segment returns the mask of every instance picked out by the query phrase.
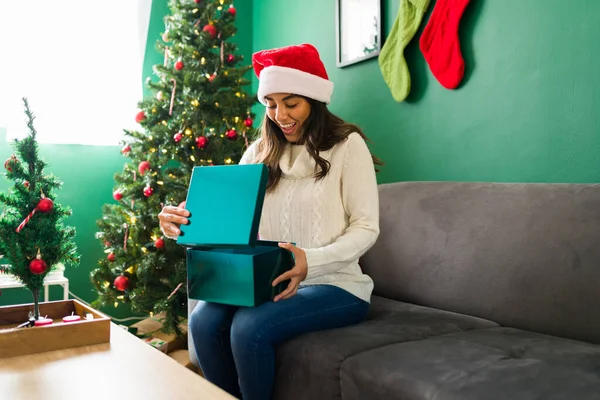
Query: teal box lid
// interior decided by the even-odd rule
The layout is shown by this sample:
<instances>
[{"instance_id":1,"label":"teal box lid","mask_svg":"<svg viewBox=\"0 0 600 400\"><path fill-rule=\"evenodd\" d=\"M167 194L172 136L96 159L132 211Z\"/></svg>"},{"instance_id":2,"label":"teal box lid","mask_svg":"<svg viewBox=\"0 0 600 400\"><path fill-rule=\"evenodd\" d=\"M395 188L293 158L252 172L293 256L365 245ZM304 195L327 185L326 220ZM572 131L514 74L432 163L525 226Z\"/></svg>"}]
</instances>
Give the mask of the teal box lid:
<instances>
[{"instance_id":1,"label":"teal box lid","mask_svg":"<svg viewBox=\"0 0 600 400\"><path fill-rule=\"evenodd\" d=\"M177 240L177 244L188 247L255 246L257 238L268 178L268 167L263 164L244 164L242 165L210 166L194 167L189 185L185 208L190 212L189 224L181 226L181 233Z\"/></svg>"}]
</instances>

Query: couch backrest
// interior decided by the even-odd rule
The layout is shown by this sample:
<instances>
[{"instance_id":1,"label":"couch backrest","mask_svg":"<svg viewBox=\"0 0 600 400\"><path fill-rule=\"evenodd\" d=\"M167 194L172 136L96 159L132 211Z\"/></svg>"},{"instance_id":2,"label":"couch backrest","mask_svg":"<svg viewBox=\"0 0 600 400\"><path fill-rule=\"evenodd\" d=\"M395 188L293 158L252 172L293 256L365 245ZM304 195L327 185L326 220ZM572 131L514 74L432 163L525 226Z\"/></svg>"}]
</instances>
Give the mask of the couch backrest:
<instances>
[{"instance_id":1,"label":"couch backrest","mask_svg":"<svg viewBox=\"0 0 600 400\"><path fill-rule=\"evenodd\" d=\"M380 185L381 234L377 242L360 261L363 269L375 282L374 294L385 297L490 319L503 325L593 342L600 343L600 185L463 183L441 182L404 182Z\"/></svg>"}]
</instances>

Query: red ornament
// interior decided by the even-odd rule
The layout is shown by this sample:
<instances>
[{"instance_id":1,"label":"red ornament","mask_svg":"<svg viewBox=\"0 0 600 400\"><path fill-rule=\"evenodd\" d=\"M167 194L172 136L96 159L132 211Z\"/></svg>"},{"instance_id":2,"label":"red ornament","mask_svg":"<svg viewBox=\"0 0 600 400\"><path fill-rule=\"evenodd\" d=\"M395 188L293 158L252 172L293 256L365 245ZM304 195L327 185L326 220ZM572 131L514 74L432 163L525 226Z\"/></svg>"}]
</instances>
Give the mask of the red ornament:
<instances>
[{"instance_id":1,"label":"red ornament","mask_svg":"<svg viewBox=\"0 0 600 400\"><path fill-rule=\"evenodd\" d=\"M45 272L47 268L47 264L46 263L41 257L39 250L38 251L38 255L37 253L36 259L32 260L29 265L30 271L34 274L38 275L43 273Z\"/></svg>"},{"instance_id":2,"label":"red ornament","mask_svg":"<svg viewBox=\"0 0 600 400\"><path fill-rule=\"evenodd\" d=\"M146 186L143 191L144 195L144 196L149 197L153 194L154 190L152 187L148 186Z\"/></svg>"},{"instance_id":3,"label":"red ornament","mask_svg":"<svg viewBox=\"0 0 600 400\"><path fill-rule=\"evenodd\" d=\"M123 196L121 192L119 191L121 190L117 190L113 192L113 198L118 201L120 201L121 200Z\"/></svg>"},{"instance_id":4,"label":"red ornament","mask_svg":"<svg viewBox=\"0 0 600 400\"><path fill-rule=\"evenodd\" d=\"M128 289L129 285L129 278L123 275L120 275L115 278L114 282L114 286L117 290L121 291L125 291Z\"/></svg>"},{"instance_id":5,"label":"red ornament","mask_svg":"<svg viewBox=\"0 0 600 400\"><path fill-rule=\"evenodd\" d=\"M212 73L214 74L210 75L209 79L208 77L209 82L212 82L216 77L217 76L216 73Z\"/></svg>"},{"instance_id":6,"label":"red ornament","mask_svg":"<svg viewBox=\"0 0 600 400\"><path fill-rule=\"evenodd\" d=\"M173 137L174 141L177 143L178 143L182 140L183 136L184 135L180 132L177 132Z\"/></svg>"},{"instance_id":7,"label":"red ornament","mask_svg":"<svg viewBox=\"0 0 600 400\"><path fill-rule=\"evenodd\" d=\"M36 207L36 209L43 213L47 213L51 211L53 208L53 202L51 199L47 198L42 198L38 203Z\"/></svg>"},{"instance_id":8,"label":"red ornament","mask_svg":"<svg viewBox=\"0 0 600 400\"><path fill-rule=\"evenodd\" d=\"M233 16L237 15L236 14L236 10L234 6L232 5L231 4L228 10L228 13Z\"/></svg>"},{"instance_id":9,"label":"red ornament","mask_svg":"<svg viewBox=\"0 0 600 400\"><path fill-rule=\"evenodd\" d=\"M245 119L244 123L246 127L252 127L253 123L253 120L250 118L246 118L248 119Z\"/></svg>"},{"instance_id":10,"label":"red ornament","mask_svg":"<svg viewBox=\"0 0 600 400\"><path fill-rule=\"evenodd\" d=\"M151 164L147 161L143 161L139 163L138 168L140 175L144 175L144 173L151 169Z\"/></svg>"},{"instance_id":11,"label":"red ornament","mask_svg":"<svg viewBox=\"0 0 600 400\"><path fill-rule=\"evenodd\" d=\"M226 132L226 137L230 140L236 140L238 135L237 136L237 131L235 129L231 129Z\"/></svg>"},{"instance_id":12,"label":"red ornament","mask_svg":"<svg viewBox=\"0 0 600 400\"><path fill-rule=\"evenodd\" d=\"M107 259L108 261L113 262L116 260L116 255L112 252L108 254Z\"/></svg>"},{"instance_id":13,"label":"red ornament","mask_svg":"<svg viewBox=\"0 0 600 400\"><path fill-rule=\"evenodd\" d=\"M208 24L203 27L203 31L209 33L212 38L213 38L216 36L217 32L217 30L215 26L210 24Z\"/></svg>"},{"instance_id":14,"label":"red ornament","mask_svg":"<svg viewBox=\"0 0 600 400\"><path fill-rule=\"evenodd\" d=\"M179 71L183 69L184 68L184 64L182 60L180 58L175 64L174 66L177 71Z\"/></svg>"},{"instance_id":15,"label":"red ornament","mask_svg":"<svg viewBox=\"0 0 600 400\"><path fill-rule=\"evenodd\" d=\"M230 63L234 61L235 57L234 58L233 54L229 54L227 58L227 62Z\"/></svg>"},{"instance_id":16,"label":"red ornament","mask_svg":"<svg viewBox=\"0 0 600 400\"><path fill-rule=\"evenodd\" d=\"M196 141L198 148L203 149L208 145L208 140L206 137L202 136L201 136L197 138L196 137Z\"/></svg>"},{"instance_id":17,"label":"red ornament","mask_svg":"<svg viewBox=\"0 0 600 400\"><path fill-rule=\"evenodd\" d=\"M155 246L157 249L161 249L164 248L165 243L164 239L160 238L158 238L155 242Z\"/></svg>"},{"instance_id":18,"label":"red ornament","mask_svg":"<svg viewBox=\"0 0 600 400\"><path fill-rule=\"evenodd\" d=\"M106 240L105 239L104 244L106 247L110 247L111 246L110 242L109 242Z\"/></svg>"},{"instance_id":19,"label":"red ornament","mask_svg":"<svg viewBox=\"0 0 600 400\"><path fill-rule=\"evenodd\" d=\"M121 153L125 155L126 155L131 151L131 147L129 145L125 145L121 150Z\"/></svg>"},{"instance_id":20,"label":"red ornament","mask_svg":"<svg viewBox=\"0 0 600 400\"><path fill-rule=\"evenodd\" d=\"M30 186L30 185L29 181L25 181L24 180L23 185L25 188L29 188Z\"/></svg>"},{"instance_id":21,"label":"red ornament","mask_svg":"<svg viewBox=\"0 0 600 400\"><path fill-rule=\"evenodd\" d=\"M200 4L201 0L194 0L194 2L198 4L199 2Z\"/></svg>"},{"instance_id":22,"label":"red ornament","mask_svg":"<svg viewBox=\"0 0 600 400\"><path fill-rule=\"evenodd\" d=\"M12 172L14 167L16 167L16 166L19 162L18 158L13 154L5 161L4 165L5 169L9 172Z\"/></svg>"},{"instance_id":23,"label":"red ornament","mask_svg":"<svg viewBox=\"0 0 600 400\"><path fill-rule=\"evenodd\" d=\"M28 215L19 225L16 229L16 232L19 233L32 218L37 211L45 213L50 212L53 208L53 204L52 200L45 197L43 197L38 203L34 210L31 211Z\"/></svg>"},{"instance_id":24,"label":"red ornament","mask_svg":"<svg viewBox=\"0 0 600 400\"><path fill-rule=\"evenodd\" d=\"M145 121L146 116L144 112L145 111L139 111L136 115L135 119L137 123L141 123L144 119Z\"/></svg>"}]
</instances>

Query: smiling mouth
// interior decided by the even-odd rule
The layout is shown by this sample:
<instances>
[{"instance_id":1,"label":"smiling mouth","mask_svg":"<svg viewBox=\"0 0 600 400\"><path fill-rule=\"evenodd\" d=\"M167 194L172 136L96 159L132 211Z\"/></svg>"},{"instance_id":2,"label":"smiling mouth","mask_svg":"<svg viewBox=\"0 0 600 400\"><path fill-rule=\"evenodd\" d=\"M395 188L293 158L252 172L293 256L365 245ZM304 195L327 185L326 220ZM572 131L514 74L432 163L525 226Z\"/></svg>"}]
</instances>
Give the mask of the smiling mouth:
<instances>
[{"instance_id":1,"label":"smiling mouth","mask_svg":"<svg viewBox=\"0 0 600 400\"><path fill-rule=\"evenodd\" d=\"M280 128L282 129L283 133L287 135L292 134L295 130L297 123L293 122L295 123L287 124L279 124Z\"/></svg>"}]
</instances>

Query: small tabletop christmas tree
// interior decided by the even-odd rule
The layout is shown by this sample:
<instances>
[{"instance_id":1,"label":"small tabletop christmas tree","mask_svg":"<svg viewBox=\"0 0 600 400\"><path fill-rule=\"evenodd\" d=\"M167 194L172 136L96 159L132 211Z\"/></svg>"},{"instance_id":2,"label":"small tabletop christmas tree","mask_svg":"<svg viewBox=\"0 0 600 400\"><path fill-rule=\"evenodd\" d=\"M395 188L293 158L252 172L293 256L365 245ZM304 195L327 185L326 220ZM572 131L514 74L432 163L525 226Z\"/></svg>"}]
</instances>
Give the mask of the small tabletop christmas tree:
<instances>
[{"instance_id":1,"label":"small tabletop christmas tree","mask_svg":"<svg viewBox=\"0 0 600 400\"><path fill-rule=\"evenodd\" d=\"M32 326L39 317L39 296L46 276L59 262L76 267L79 263L79 257L74 239L76 229L64 225L63 219L71 214L71 210L55 202L53 192L63 185L54 175L44 175L45 162L39 158L34 121L35 117L30 110L27 99L23 98L25 113L28 119L29 132L27 137L21 140L15 140L14 147L16 152L4 164L7 179L15 182L13 188L7 193L0 193L0 202L5 205L0 217L0 254L4 255L10 266L8 271L23 283L33 293L34 311L30 316L28 325Z\"/></svg>"}]
</instances>

